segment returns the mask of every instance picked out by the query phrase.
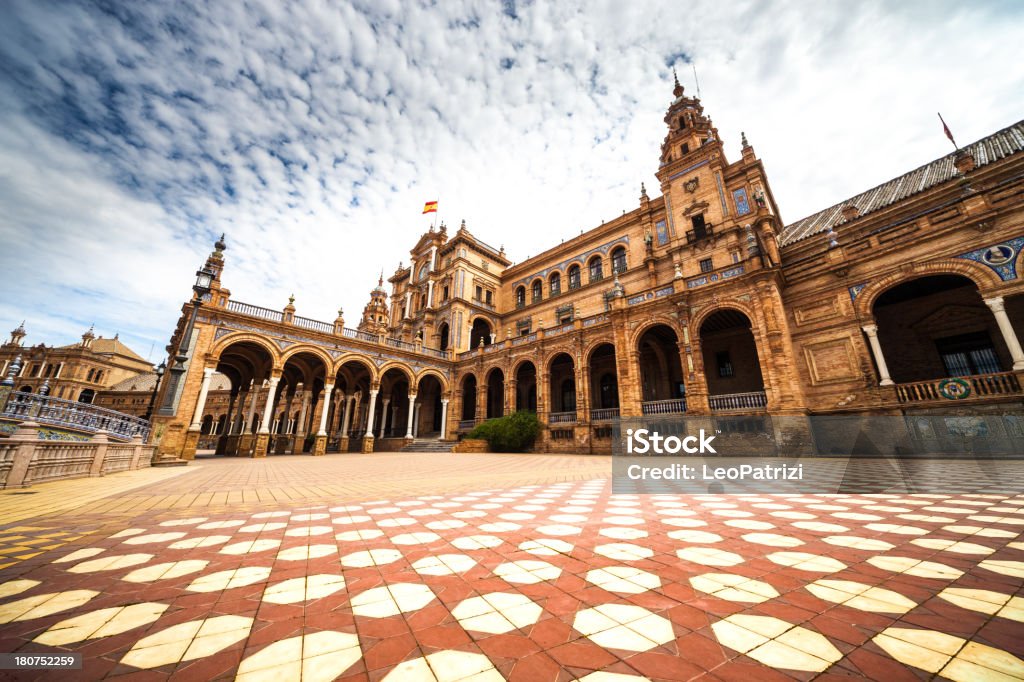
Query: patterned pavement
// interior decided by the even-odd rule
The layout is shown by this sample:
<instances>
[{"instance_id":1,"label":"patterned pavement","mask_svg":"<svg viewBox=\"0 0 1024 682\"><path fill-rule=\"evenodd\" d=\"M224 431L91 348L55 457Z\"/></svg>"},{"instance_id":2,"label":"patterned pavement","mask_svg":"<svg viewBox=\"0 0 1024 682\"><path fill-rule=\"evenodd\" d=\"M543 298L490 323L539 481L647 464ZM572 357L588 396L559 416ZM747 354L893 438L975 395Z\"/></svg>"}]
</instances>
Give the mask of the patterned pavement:
<instances>
[{"instance_id":1,"label":"patterned pavement","mask_svg":"<svg viewBox=\"0 0 1024 682\"><path fill-rule=\"evenodd\" d=\"M350 466L383 479L405 458L338 457L329 465L307 458L201 463L186 474L117 494L136 503L135 510L116 500L0 527L0 538L27 549L0 572L0 652L83 652L86 665L78 672L8 672L9 679L280 680L566 680L803 679L862 675L874 679L1024 680L1024 494L752 495L613 495L608 478L581 474L607 465L607 459L551 458L549 472L537 472L538 457L515 461L487 455L442 460L423 454L425 470L380 498L290 501L171 507L139 502L192 486L194 497L231 480L240 491L254 488L252 472L287 467L321 476L324 466ZM494 487L516 470L522 482Z\"/></svg>"}]
</instances>

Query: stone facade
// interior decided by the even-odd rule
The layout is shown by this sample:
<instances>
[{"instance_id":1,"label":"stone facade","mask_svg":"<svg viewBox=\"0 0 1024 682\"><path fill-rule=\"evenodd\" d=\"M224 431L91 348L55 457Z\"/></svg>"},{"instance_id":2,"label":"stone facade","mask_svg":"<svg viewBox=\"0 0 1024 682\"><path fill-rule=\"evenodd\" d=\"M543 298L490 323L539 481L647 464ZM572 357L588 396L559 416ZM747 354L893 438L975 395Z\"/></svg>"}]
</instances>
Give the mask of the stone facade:
<instances>
[{"instance_id":1,"label":"stone facade","mask_svg":"<svg viewBox=\"0 0 1024 682\"><path fill-rule=\"evenodd\" d=\"M112 338L97 337L91 328L84 333L80 342L64 346L48 346L42 343L32 346L25 346L26 330L22 324L11 333L7 342L0 346L0 377L6 377L15 367L14 390L36 393L46 384L49 396L68 400L93 403L99 393L123 381L152 370L152 365L121 342L117 335ZM15 362L20 359L20 368Z\"/></svg>"},{"instance_id":2,"label":"stone facade","mask_svg":"<svg viewBox=\"0 0 1024 682\"><path fill-rule=\"evenodd\" d=\"M464 222L451 237L444 225L425 233L391 277L390 304L380 281L356 329L347 329L341 312L332 323L298 317L292 301L281 311L240 303L221 285L225 245L220 241L204 267L214 278L209 293L187 305L167 351L181 361L159 396L160 451L191 456L199 433L214 371L230 380L228 413L238 425L217 447L224 453L374 450L378 438L455 437L487 418L522 409L536 410L544 426L538 450L608 451L614 418L646 414L761 415L866 413L897 414L952 409L1019 409L1022 405L1024 293L1020 256L1024 241L1024 122L800 221L783 224L762 162L743 136L739 159L729 162L723 142L698 99L687 97L677 82L665 119L667 130L657 172L661 194L652 198L642 186L636 209L518 264L473 235ZM257 412L292 415L294 433L272 433L273 420L259 418ZM269 404L248 399L255 390L274 396Z\"/></svg>"}]
</instances>

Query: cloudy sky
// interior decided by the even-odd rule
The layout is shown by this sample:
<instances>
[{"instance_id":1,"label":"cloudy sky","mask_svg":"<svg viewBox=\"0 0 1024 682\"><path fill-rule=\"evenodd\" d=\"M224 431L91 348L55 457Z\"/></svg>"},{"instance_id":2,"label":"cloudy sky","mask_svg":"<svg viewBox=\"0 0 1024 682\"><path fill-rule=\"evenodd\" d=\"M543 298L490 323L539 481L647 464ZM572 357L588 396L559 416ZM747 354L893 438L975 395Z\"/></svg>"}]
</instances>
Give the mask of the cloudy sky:
<instances>
[{"instance_id":1,"label":"cloudy sky","mask_svg":"<svg viewBox=\"0 0 1024 682\"><path fill-rule=\"evenodd\" d=\"M425 200L440 199L440 218L453 228L464 218L472 232L518 261L636 206L641 181L652 189L674 65L689 93L694 91L692 63L698 68L702 99L735 159L743 130L762 160L787 223L951 151L935 113L940 110L962 145L1017 121L1024 111L1024 74L1019 55L1024 4L1017 2L619 2L405 2L401 0L92 3L4 0L0 6L0 334L26 319L30 342L69 343L95 322L97 333L121 338L158 362L198 268L221 231L229 243L224 281L238 300L280 309L294 292L299 315L332 321L340 304L353 327L382 267L390 275L430 222L419 213Z\"/></svg>"}]
</instances>

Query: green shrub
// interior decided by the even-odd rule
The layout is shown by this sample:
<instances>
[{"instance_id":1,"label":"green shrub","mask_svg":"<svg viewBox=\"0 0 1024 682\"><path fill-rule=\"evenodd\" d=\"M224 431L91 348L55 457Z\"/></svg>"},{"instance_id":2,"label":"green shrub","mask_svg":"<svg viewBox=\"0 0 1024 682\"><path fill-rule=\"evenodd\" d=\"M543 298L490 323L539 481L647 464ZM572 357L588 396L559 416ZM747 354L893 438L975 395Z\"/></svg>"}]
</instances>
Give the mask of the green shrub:
<instances>
[{"instance_id":1,"label":"green shrub","mask_svg":"<svg viewBox=\"0 0 1024 682\"><path fill-rule=\"evenodd\" d=\"M540 425L535 413L527 411L519 411L503 417L489 420L477 426L468 434L468 438L487 440L489 449L495 452L523 452L532 446L540 431Z\"/></svg>"}]
</instances>

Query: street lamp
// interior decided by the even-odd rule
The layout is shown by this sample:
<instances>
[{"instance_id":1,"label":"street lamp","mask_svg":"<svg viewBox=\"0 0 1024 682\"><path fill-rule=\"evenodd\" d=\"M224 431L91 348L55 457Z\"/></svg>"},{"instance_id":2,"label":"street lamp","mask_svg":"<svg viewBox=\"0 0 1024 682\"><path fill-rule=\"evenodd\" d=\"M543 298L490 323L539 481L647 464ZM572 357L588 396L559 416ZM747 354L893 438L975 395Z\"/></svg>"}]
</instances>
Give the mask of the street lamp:
<instances>
[{"instance_id":1,"label":"street lamp","mask_svg":"<svg viewBox=\"0 0 1024 682\"><path fill-rule=\"evenodd\" d=\"M185 363L188 359L189 345L198 315L199 310L205 297L210 293L215 273L205 266L196 272L196 280L193 286L194 296L191 302L193 308L187 325L178 342L173 364L169 369L171 382L165 393L165 400L161 409L169 408L182 377L186 373Z\"/></svg>"},{"instance_id":2,"label":"street lamp","mask_svg":"<svg viewBox=\"0 0 1024 682\"><path fill-rule=\"evenodd\" d=\"M153 390L151 394L149 404L144 418L148 421L152 418L152 414L162 377L166 370L166 363L162 361L158 366L154 367L156 378Z\"/></svg>"},{"instance_id":3,"label":"street lamp","mask_svg":"<svg viewBox=\"0 0 1024 682\"><path fill-rule=\"evenodd\" d=\"M195 295L192 301L193 309L189 322L183 335L179 341L177 353L175 357L176 362L173 371L184 372L184 363L188 358L188 346L198 313L200 307L205 296L210 292L214 273L204 267L196 272L196 281L192 288Z\"/></svg>"}]
</instances>

